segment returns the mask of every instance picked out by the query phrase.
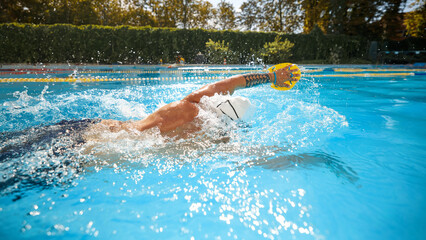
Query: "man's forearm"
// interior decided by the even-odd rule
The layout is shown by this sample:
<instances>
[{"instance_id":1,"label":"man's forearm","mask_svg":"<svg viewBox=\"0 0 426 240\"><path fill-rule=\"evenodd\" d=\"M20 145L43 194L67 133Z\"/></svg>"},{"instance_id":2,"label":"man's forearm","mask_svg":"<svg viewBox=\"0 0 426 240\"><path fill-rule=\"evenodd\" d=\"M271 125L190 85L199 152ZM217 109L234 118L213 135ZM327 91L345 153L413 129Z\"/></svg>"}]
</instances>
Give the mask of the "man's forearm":
<instances>
[{"instance_id":1,"label":"man's forearm","mask_svg":"<svg viewBox=\"0 0 426 240\"><path fill-rule=\"evenodd\" d=\"M220 94L231 94L237 89L246 87L250 87L265 83L274 82L274 73L269 73L257 74L253 74L237 75L223 80L218 82L209 84L194 92L188 95L185 99L189 101L189 102L193 102L198 103L203 96L212 96L217 93Z\"/></svg>"},{"instance_id":2,"label":"man's forearm","mask_svg":"<svg viewBox=\"0 0 426 240\"><path fill-rule=\"evenodd\" d=\"M246 74L242 75L244 78L246 82L246 88L251 87L258 85L272 82L274 79L274 75L270 73L263 73L259 74Z\"/></svg>"}]
</instances>

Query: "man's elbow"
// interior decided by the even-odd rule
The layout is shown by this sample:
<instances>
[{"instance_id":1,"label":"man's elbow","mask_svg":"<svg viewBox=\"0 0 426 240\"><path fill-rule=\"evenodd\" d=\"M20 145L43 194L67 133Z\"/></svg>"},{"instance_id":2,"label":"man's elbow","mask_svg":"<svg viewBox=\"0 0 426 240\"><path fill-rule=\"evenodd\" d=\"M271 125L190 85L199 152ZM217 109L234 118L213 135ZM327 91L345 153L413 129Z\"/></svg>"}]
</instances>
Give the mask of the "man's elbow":
<instances>
[{"instance_id":1,"label":"man's elbow","mask_svg":"<svg viewBox=\"0 0 426 240\"><path fill-rule=\"evenodd\" d=\"M193 103L199 103L202 97L205 96L209 96L209 94L212 90L213 85L207 85L193 92L184 98L183 100Z\"/></svg>"}]
</instances>

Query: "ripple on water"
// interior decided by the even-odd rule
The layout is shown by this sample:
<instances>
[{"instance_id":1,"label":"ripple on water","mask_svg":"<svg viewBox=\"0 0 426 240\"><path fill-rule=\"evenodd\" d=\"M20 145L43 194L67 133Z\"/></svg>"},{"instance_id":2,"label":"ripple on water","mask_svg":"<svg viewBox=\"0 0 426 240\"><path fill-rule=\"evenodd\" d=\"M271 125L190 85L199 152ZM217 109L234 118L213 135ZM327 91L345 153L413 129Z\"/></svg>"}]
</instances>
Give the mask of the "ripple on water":
<instances>
[{"instance_id":1,"label":"ripple on water","mask_svg":"<svg viewBox=\"0 0 426 240\"><path fill-rule=\"evenodd\" d=\"M224 122L206 111L199 118L205 119L201 132L189 138L171 138L160 135L158 129L141 133L129 132L100 132L98 141L75 142L81 136L67 131L53 137L47 136L46 132L55 133L55 123L64 118L112 118L124 120L142 118L159 106L182 97L174 87L190 92L200 85L182 84L168 87L145 96L156 86L134 87L112 90L87 90L76 92L53 94L47 92L33 98L23 91L15 96L19 99L4 103L1 110L19 120L9 125L1 122L2 155L0 170L3 176L1 187L2 194L22 194L33 191L51 189L64 191L59 193L47 191L55 201L33 200L27 212L27 220L21 226L23 232L31 232L42 227L48 236L60 236L68 232L103 237L126 228L123 223L140 226L140 231L151 236L189 236L206 234L210 237L223 236L233 237L258 236L271 239L286 236L300 238L304 236L314 237L315 227L309 219L311 207L304 198L310 193L305 189L279 183L285 182L284 170L289 170L297 164L305 167L322 165L337 175L342 174L348 179L356 178L356 174L344 165L340 159L324 153L309 151L348 124L344 116L332 109L300 96L301 92L296 91L289 96L273 96L270 102L261 102L254 98L256 110L254 116L243 123ZM27 119L25 114L32 114L32 120L16 130L12 131L22 119ZM57 220L54 224L46 219L55 215ZM207 228L214 222L219 228L211 229ZM272 170L277 174L262 174ZM44 219L43 224L37 223L38 219ZM107 219L95 219L101 215ZM145 98L154 99L145 103ZM110 226L112 221L118 226ZM112 215L105 216L106 211Z\"/></svg>"}]
</instances>

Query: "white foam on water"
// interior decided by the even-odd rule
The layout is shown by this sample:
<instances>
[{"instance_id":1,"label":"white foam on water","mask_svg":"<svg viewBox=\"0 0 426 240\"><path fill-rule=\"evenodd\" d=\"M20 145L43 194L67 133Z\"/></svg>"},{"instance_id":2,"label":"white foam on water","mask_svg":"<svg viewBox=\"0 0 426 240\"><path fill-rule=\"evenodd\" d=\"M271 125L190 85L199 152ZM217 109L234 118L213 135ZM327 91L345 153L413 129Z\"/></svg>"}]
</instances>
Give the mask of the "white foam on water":
<instances>
[{"instance_id":1,"label":"white foam on water","mask_svg":"<svg viewBox=\"0 0 426 240\"><path fill-rule=\"evenodd\" d=\"M12 129L21 128L22 121L29 125L36 123L42 123L44 120L46 115L49 116L54 115L58 117L61 117L60 109L53 103L45 99L45 95L49 94L48 90L48 86L46 85L39 95L33 96L28 95L28 90L20 91L22 92L17 91L13 93L13 97L17 100L5 101L0 108L2 113L0 116L0 129L5 129L7 130Z\"/></svg>"},{"instance_id":2,"label":"white foam on water","mask_svg":"<svg viewBox=\"0 0 426 240\"><path fill-rule=\"evenodd\" d=\"M6 131L20 129L30 126L34 126L42 124L49 124L58 122L64 119L106 118L131 119L140 119L148 116L146 106L138 101L141 97L134 99L129 99L129 96L135 95L135 92L126 88L118 90L114 90L108 91L95 89L72 93L64 93L55 95L47 91L48 88L47 84L40 94L35 96L28 95L28 90L13 92L13 97L17 98L16 100L6 101L0 107L3 114L0 117L0 129Z\"/></svg>"},{"instance_id":3,"label":"white foam on water","mask_svg":"<svg viewBox=\"0 0 426 240\"><path fill-rule=\"evenodd\" d=\"M337 129L348 126L348 123L345 117L334 110L316 103L298 101L287 104L283 109L270 119L257 117L262 123L256 130L249 133L250 141L254 141L266 144L291 147L293 149L313 146L318 143L323 139L330 135Z\"/></svg>"},{"instance_id":4,"label":"white foam on water","mask_svg":"<svg viewBox=\"0 0 426 240\"><path fill-rule=\"evenodd\" d=\"M225 101L229 96L218 95L201 100L199 114L195 122L200 130L184 138L164 136L156 127L143 132L133 131L110 132L106 128L85 133L87 143L68 149L74 135L51 139L50 144L38 145L36 150L26 152L22 157L0 163L0 174L5 177L4 181L15 182L1 193L8 193L25 186L25 179L30 179L43 186L50 185L72 186L80 176L87 177L89 183L94 180L87 176L105 168L111 168L116 175L108 175L108 171L94 177L106 182L126 178L126 184L139 183L132 186L120 186L129 201L132 194L146 195L154 201L161 201L167 198L176 200L176 209L182 217L185 206L180 200L185 197L188 202L187 213L199 220L199 214L207 215L211 219L245 229L250 229L267 238L293 235L297 237L307 234L313 235L314 224L309 221L309 206L303 198L309 198L310 191L282 184L286 179L272 179L276 174L264 174L263 170L251 169L254 161L264 160L291 161L287 159L272 159L278 151L292 151L298 153L318 144L348 125L346 118L334 110L318 103L318 92L314 91L310 95L304 90L295 89L284 94L259 87L237 92L253 101L252 116L244 121L236 122L217 114L215 103ZM128 87L110 90L92 89L78 92L62 93L53 96L49 93L39 94L45 97L16 103L18 107L27 108L46 102L36 111L31 110L26 112L40 118L38 122L43 123L43 112L59 118L48 123L54 123L66 118L110 118L120 120L136 120L146 116L158 107L180 99L185 95L182 91L189 92L201 86L192 84L162 85L160 90L155 87ZM31 135L31 131L26 135L9 139L10 144L22 142ZM101 194L116 194L114 187L100 189ZM171 224L160 217L159 221L171 228ZM114 204L116 210L123 210L123 204ZM155 216L148 208L143 216ZM92 228L93 223L90 219L87 229ZM23 118L20 112L15 114L16 118ZM39 214L46 217L46 213L39 209ZM54 154L58 149L64 151L60 154ZM21 92L23 100L28 93ZM13 105L5 107L12 112ZM289 193L286 188L293 190L294 194ZM237 232L233 236L244 236ZM15 122L10 129L17 126ZM86 200L87 205L92 201Z\"/></svg>"},{"instance_id":5,"label":"white foam on water","mask_svg":"<svg viewBox=\"0 0 426 240\"><path fill-rule=\"evenodd\" d=\"M136 102L123 99L115 97L113 94L107 94L95 100L100 102L101 107L109 112L126 119L138 119L146 117L147 115L145 106Z\"/></svg>"},{"instance_id":6,"label":"white foam on water","mask_svg":"<svg viewBox=\"0 0 426 240\"><path fill-rule=\"evenodd\" d=\"M186 138L171 138L161 135L157 129L140 134L123 132L119 133L104 133L102 147L98 146L94 149L99 152L109 151L124 159L131 159L127 156L132 156L131 160L140 159L155 161L155 159L169 159L178 158L185 161L193 161L195 157L205 157L205 155L214 154L218 156L222 154L244 154L249 155L253 154L264 155L274 154L274 151L288 151L293 152L307 148L314 147L333 135L337 131L348 126L345 116L332 109L322 105L316 100L318 96L317 91L311 91L309 102L299 97L307 92L295 91L283 97L278 98L271 94L271 100L265 99L253 101L251 118L241 122L231 121L228 117L217 115L216 110L217 102L223 102L231 97L227 95L218 95L202 98L199 105L200 109L196 122L200 130ZM110 101L118 105L132 108L139 103L111 100L112 96L103 101ZM164 101L162 95L154 95L158 100L152 103L157 107L161 107L169 102ZM124 112L116 112L119 118L124 116ZM178 84L182 88L187 88L186 84ZM313 88L318 88L318 83ZM270 105L269 101L275 104Z\"/></svg>"},{"instance_id":7,"label":"white foam on water","mask_svg":"<svg viewBox=\"0 0 426 240\"><path fill-rule=\"evenodd\" d=\"M159 129L155 128L143 132L133 131L128 132L124 131L113 133L106 130L91 133L84 145L64 150L64 154L57 156L53 155L51 150L67 144L67 138L59 138L53 142L51 146L44 146L37 150L26 153L23 158L24 164L15 166L15 160L1 166L2 172L6 174L16 166L23 176L30 176L36 174L41 181L52 183L78 177L83 168L109 166L121 163L132 163L145 166L155 164L160 171L175 171L175 167L184 164L196 164L202 159L202 163L213 168L220 168L239 159L250 159L254 156L264 156L273 155L275 151L294 151L319 144L337 130L348 125L345 118L333 109L320 105L316 100L315 90L312 94L313 101L306 101L298 96L306 93L296 90L277 99L274 92L263 93L271 89L253 88L241 93L250 99L253 90L265 98L254 98L251 117L241 122L231 121L228 117L216 113L216 103L226 101L230 96L217 95L201 99L199 113L195 122L200 130L184 138L169 137L161 135ZM25 124L25 127L58 122L63 119L106 118L123 120L142 119L152 112L149 108L155 109L173 101L181 99L185 95L181 91L190 92L201 85L179 83L172 85L161 86L162 92L155 87L148 86L149 91L137 86L111 90L95 89L53 95L45 89L35 97L29 96L27 90L15 93L16 100L5 102L1 110L21 121L27 118L22 113L31 114L35 121ZM0 121L0 127L9 130L19 128L18 122L12 122L8 127L6 121ZM8 139L7 144L23 141L27 136ZM44 171L46 164L53 169L49 172ZM147 98L151 99L148 107L143 103ZM233 159L224 163L217 159Z\"/></svg>"}]
</instances>

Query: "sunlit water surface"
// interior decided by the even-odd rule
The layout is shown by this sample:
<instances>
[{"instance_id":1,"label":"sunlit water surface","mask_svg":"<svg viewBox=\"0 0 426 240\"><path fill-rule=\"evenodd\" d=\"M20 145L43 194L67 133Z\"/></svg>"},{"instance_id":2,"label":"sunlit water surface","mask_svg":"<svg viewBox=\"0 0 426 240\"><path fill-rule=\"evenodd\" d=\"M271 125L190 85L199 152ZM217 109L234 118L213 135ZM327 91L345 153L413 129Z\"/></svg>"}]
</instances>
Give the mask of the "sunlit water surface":
<instances>
[{"instance_id":1,"label":"sunlit water surface","mask_svg":"<svg viewBox=\"0 0 426 240\"><path fill-rule=\"evenodd\" d=\"M114 133L100 132L96 141L79 141L81 132L71 130L63 131L54 125L63 120L100 119L130 120L143 118L159 107L182 98L191 92L212 81L205 78L206 74L187 73L193 80L146 83L109 82L97 83L0 83L0 197L0 239L84 239L94 237L105 239L419 239L426 235L425 203L426 189L426 90L425 76L369 77L313 77L306 74L293 90L283 92L274 90L267 85L239 90L234 94L249 98L253 105L250 116L240 122L225 121L207 111L201 111L202 131L187 138L172 138L160 135L156 129L141 133ZM222 72L221 77L231 76Z\"/></svg>"}]
</instances>

